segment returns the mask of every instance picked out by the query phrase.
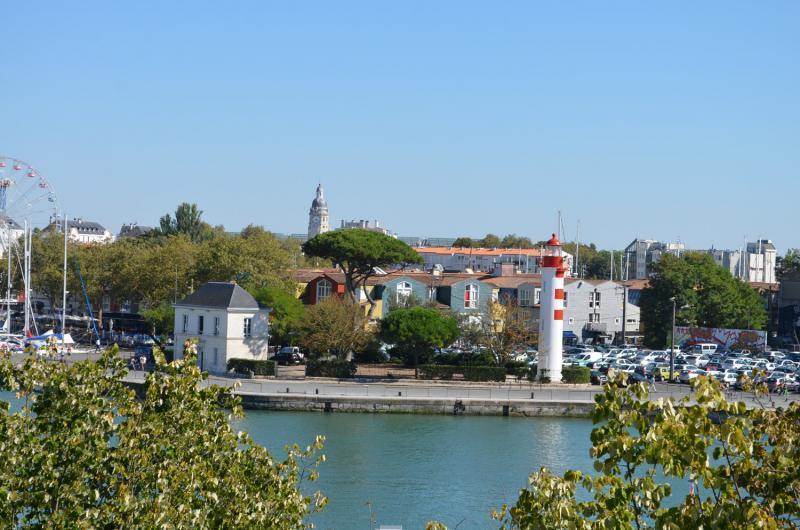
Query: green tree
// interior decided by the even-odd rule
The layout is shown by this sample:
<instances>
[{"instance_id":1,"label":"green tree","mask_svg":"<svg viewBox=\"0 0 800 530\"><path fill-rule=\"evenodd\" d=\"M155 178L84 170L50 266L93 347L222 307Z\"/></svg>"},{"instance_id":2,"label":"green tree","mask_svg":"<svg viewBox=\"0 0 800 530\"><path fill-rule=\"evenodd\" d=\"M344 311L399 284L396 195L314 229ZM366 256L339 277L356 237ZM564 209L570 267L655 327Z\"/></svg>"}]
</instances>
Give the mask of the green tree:
<instances>
[{"instance_id":1,"label":"green tree","mask_svg":"<svg viewBox=\"0 0 800 530\"><path fill-rule=\"evenodd\" d=\"M183 202L176 209L174 218L168 213L161 217L160 222L160 233L164 235L187 234L194 241L198 241L202 239L204 234L207 230L205 224L202 220L202 212L196 204Z\"/></svg>"},{"instance_id":2,"label":"green tree","mask_svg":"<svg viewBox=\"0 0 800 530\"><path fill-rule=\"evenodd\" d=\"M457 248L471 248L479 246L476 241L469 237L463 237L463 236L455 239L451 246Z\"/></svg>"},{"instance_id":3,"label":"green tree","mask_svg":"<svg viewBox=\"0 0 800 530\"><path fill-rule=\"evenodd\" d=\"M441 348L451 344L459 337L459 328L456 319L435 309L421 307L399 308L392 311L381 321L380 333L382 340L395 346L397 352L410 364L418 366L420 359L425 360L433 353L434 348Z\"/></svg>"},{"instance_id":4,"label":"green tree","mask_svg":"<svg viewBox=\"0 0 800 530\"><path fill-rule=\"evenodd\" d=\"M758 407L748 410L743 402L727 402L719 383L701 376L694 383L694 401L688 396L675 403L674 398L651 400L642 382L623 390L612 383L597 397L592 419L596 425L591 436L595 476L571 470L559 476L543 468L531 475L528 484L513 507L505 507L494 516L503 521L503 529L534 529L567 528L581 530L615 528L707 529L798 528L800 479L795 463L800 455L800 403L792 402L785 408L770 409ZM679 497L673 494L673 484L682 483L695 492Z\"/></svg>"},{"instance_id":5,"label":"green tree","mask_svg":"<svg viewBox=\"0 0 800 530\"><path fill-rule=\"evenodd\" d=\"M351 301L356 304L359 291L366 296L369 307L368 315L371 319L376 304L367 288L367 281L376 274L375 269L396 266L404 266L415 263L420 264L424 261L417 252L404 242L378 232L360 229L348 229L323 233L304 243L303 250L307 255L330 260L333 264L341 269L345 276L345 287Z\"/></svg>"},{"instance_id":6,"label":"green tree","mask_svg":"<svg viewBox=\"0 0 800 530\"><path fill-rule=\"evenodd\" d=\"M293 344L300 332L304 311L304 305L294 294L278 286L266 286L249 291L259 303L271 309L270 316L270 333L275 344Z\"/></svg>"},{"instance_id":7,"label":"green tree","mask_svg":"<svg viewBox=\"0 0 800 530\"><path fill-rule=\"evenodd\" d=\"M776 269L776 274L779 280L783 277L790 274L797 274L800 270L800 249L794 248L789 248L785 255L777 258Z\"/></svg>"},{"instance_id":8,"label":"green tree","mask_svg":"<svg viewBox=\"0 0 800 530\"><path fill-rule=\"evenodd\" d=\"M515 234L509 234L504 237L500 243L500 248L508 248L527 249L534 248L534 244L529 237L522 236L518 236Z\"/></svg>"},{"instance_id":9,"label":"green tree","mask_svg":"<svg viewBox=\"0 0 800 530\"><path fill-rule=\"evenodd\" d=\"M744 282L733 277L730 272L716 265L709 255L697 253L687 253L680 257L667 254L655 265L648 287L642 291L640 304L642 324L644 328L645 342L652 347L664 347L671 332L673 303L673 296L679 309L675 319L679 325L692 325L708 327L762 330L766 323L766 311L763 303L757 292Z\"/></svg>"},{"instance_id":10,"label":"green tree","mask_svg":"<svg viewBox=\"0 0 800 530\"><path fill-rule=\"evenodd\" d=\"M332 354L341 359L347 358L348 354L360 351L367 345L373 334L365 328L362 307L348 302L339 297L333 296L307 308L300 323L301 333L300 344L314 356Z\"/></svg>"},{"instance_id":11,"label":"green tree","mask_svg":"<svg viewBox=\"0 0 800 530\"><path fill-rule=\"evenodd\" d=\"M485 248L500 248L501 244L501 239L497 235L489 233L484 238L479 241L479 246Z\"/></svg>"},{"instance_id":12,"label":"green tree","mask_svg":"<svg viewBox=\"0 0 800 530\"><path fill-rule=\"evenodd\" d=\"M246 434L233 429L230 420L242 417L240 402L220 387L201 385L206 376L200 372L191 346L187 358L166 365L158 351L156 370L148 374L141 399L123 382L127 369L115 350L107 351L97 362L85 361L69 365L27 358L19 369L7 356L0 361L0 380L4 390L16 391L23 408L12 414L9 402L0 401L0 524L7 528L257 528L292 529L304 527L304 517L323 506L326 500L318 493L308 498L300 489L305 478L315 479L317 459L312 453L322 445L320 439L305 452L293 445L285 459L276 459Z\"/></svg>"},{"instance_id":13,"label":"green tree","mask_svg":"<svg viewBox=\"0 0 800 530\"><path fill-rule=\"evenodd\" d=\"M510 360L513 352L520 347L526 347L538 341L538 329L530 308L520 306L514 297L504 297L497 301L490 301L488 307L488 314L484 321L484 343L492 352L500 365Z\"/></svg>"},{"instance_id":14,"label":"green tree","mask_svg":"<svg viewBox=\"0 0 800 530\"><path fill-rule=\"evenodd\" d=\"M152 308L143 311L142 315L151 327L151 331L153 335L169 335L174 333L174 322L175 314L174 307L168 302L163 302Z\"/></svg>"}]
</instances>

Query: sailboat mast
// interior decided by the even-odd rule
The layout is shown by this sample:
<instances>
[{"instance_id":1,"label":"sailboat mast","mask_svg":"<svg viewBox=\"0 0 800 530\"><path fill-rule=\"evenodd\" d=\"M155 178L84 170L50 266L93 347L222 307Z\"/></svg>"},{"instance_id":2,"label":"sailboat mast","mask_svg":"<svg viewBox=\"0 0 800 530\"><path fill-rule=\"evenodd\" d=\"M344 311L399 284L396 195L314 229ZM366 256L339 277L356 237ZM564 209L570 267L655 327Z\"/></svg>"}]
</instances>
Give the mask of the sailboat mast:
<instances>
[{"instance_id":1,"label":"sailboat mast","mask_svg":"<svg viewBox=\"0 0 800 530\"><path fill-rule=\"evenodd\" d=\"M29 236L29 229L27 219L24 226L24 257L23 261L24 303L24 324L23 333L24 337L28 337L30 328L30 314L29 310L30 306L29 293L29 261L30 257Z\"/></svg>"},{"instance_id":2,"label":"sailboat mast","mask_svg":"<svg viewBox=\"0 0 800 530\"><path fill-rule=\"evenodd\" d=\"M65 342L66 328L65 324L66 320L66 309L67 287L67 258L68 226L68 222L66 212L63 219L64 239L64 253L63 276L62 310L62 324L61 328L62 340L62 351L64 348Z\"/></svg>"},{"instance_id":3,"label":"sailboat mast","mask_svg":"<svg viewBox=\"0 0 800 530\"><path fill-rule=\"evenodd\" d=\"M11 291L12 287L11 268L12 261L11 258L11 224L9 220L6 227L7 229L6 251L7 255L7 290L6 303L7 307L6 326L6 337L8 338L11 333Z\"/></svg>"}]
</instances>

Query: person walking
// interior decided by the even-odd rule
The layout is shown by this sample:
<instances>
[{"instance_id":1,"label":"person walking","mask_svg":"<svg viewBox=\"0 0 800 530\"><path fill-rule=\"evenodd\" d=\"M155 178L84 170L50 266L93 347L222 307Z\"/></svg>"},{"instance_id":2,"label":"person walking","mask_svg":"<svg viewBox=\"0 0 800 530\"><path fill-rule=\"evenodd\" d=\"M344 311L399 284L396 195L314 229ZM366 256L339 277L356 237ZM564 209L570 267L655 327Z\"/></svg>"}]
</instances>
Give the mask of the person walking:
<instances>
[{"instance_id":1,"label":"person walking","mask_svg":"<svg viewBox=\"0 0 800 530\"><path fill-rule=\"evenodd\" d=\"M656 391L655 378L655 373L652 373L650 376L650 381L649 390L654 392Z\"/></svg>"},{"instance_id":2,"label":"person walking","mask_svg":"<svg viewBox=\"0 0 800 530\"><path fill-rule=\"evenodd\" d=\"M101 353L101 342L99 338L95 340L95 353Z\"/></svg>"}]
</instances>

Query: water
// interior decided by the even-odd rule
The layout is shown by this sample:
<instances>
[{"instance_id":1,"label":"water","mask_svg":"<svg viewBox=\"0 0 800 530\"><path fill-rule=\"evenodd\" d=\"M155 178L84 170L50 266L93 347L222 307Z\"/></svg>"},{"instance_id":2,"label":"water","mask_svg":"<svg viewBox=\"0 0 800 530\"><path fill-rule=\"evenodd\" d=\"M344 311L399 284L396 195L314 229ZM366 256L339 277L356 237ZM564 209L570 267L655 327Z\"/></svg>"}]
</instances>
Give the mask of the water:
<instances>
[{"instance_id":1,"label":"water","mask_svg":"<svg viewBox=\"0 0 800 530\"><path fill-rule=\"evenodd\" d=\"M370 529L370 512L366 503L371 500L378 524L396 524L408 529L424 528L427 521L435 519L444 522L449 528L470 529L497 528L489 514L504 503L514 503L530 472L545 466L559 474L568 469L592 470L592 462L589 457L591 422L585 419L347 414L247 411L247 416L238 427L249 432L256 441L266 446L276 455L281 454L283 445L295 441L304 446L312 442L317 433L327 437L324 452L328 460L320 468L320 479L312 486L329 497L329 506L309 520L322 529Z\"/></svg>"}]
</instances>

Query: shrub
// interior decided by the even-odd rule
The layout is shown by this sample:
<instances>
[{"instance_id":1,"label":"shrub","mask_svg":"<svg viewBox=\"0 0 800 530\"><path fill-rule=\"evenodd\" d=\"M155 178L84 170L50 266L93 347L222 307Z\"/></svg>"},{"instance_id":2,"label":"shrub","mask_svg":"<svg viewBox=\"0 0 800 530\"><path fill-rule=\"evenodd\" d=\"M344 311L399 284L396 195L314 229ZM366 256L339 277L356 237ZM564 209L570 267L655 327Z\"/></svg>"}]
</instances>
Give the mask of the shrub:
<instances>
[{"instance_id":1,"label":"shrub","mask_svg":"<svg viewBox=\"0 0 800 530\"><path fill-rule=\"evenodd\" d=\"M456 372L459 371L458 367L450 365L420 365L418 368L418 374L420 379L425 379L430 380L434 379L451 380Z\"/></svg>"},{"instance_id":2,"label":"shrub","mask_svg":"<svg viewBox=\"0 0 800 530\"><path fill-rule=\"evenodd\" d=\"M564 366L562 369L562 382L570 384L586 384L590 383L591 370L587 367L575 366Z\"/></svg>"},{"instance_id":3,"label":"shrub","mask_svg":"<svg viewBox=\"0 0 800 530\"><path fill-rule=\"evenodd\" d=\"M521 361L507 361L505 364L506 375L513 375L518 377L523 378L527 377L530 370L530 368L525 362Z\"/></svg>"},{"instance_id":4,"label":"shrub","mask_svg":"<svg viewBox=\"0 0 800 530\"><path fill-rule=\"evenodd\" d=\"M458 369L463 375L465 380L470 381L488 381L505 382L506 371L505 367L486 366L465 366Z\"/></svg>"},{"instance_id":5,"label":"shrub","mask_svg":"<svg viewBox=\"0 0 800 530\"><path fill-rule=\"evenodd\" d=\"M356 367L355 363L345 360L338 359L332 360L324 360L312 359L307 362L306 369L306 375L312 377L353 378L356 373Z\"/></svg>"},{"instance_id":6,"label":"shrub","mask_svg":"<svg viewBox=\"0 0 800 530\"><path fill-rule=\"evenodd\" d=\"M233 359L230 359L226 368L240 374L249 374L251 371L254 375L267 376L271 376L275 374L275 362L270 360Z\"/></svg>"}]
</instances>

